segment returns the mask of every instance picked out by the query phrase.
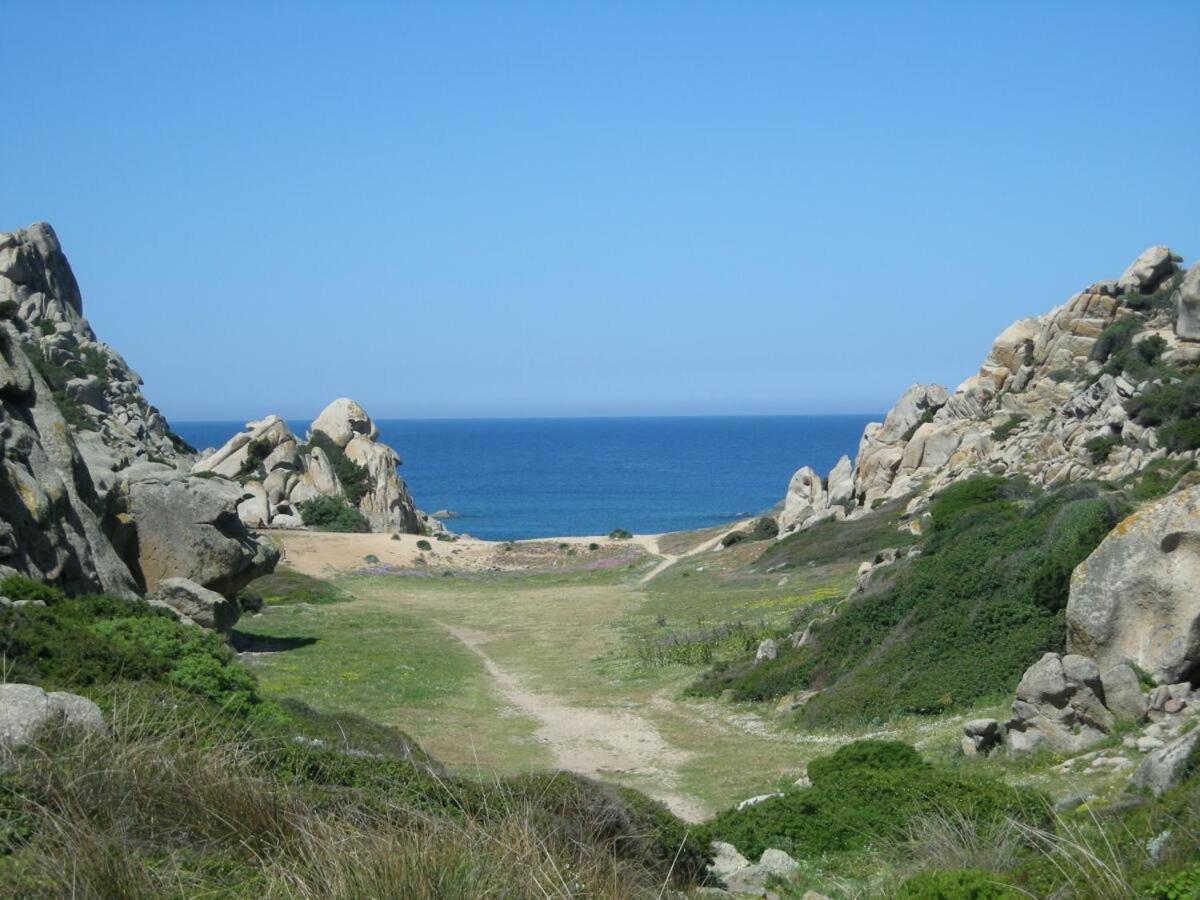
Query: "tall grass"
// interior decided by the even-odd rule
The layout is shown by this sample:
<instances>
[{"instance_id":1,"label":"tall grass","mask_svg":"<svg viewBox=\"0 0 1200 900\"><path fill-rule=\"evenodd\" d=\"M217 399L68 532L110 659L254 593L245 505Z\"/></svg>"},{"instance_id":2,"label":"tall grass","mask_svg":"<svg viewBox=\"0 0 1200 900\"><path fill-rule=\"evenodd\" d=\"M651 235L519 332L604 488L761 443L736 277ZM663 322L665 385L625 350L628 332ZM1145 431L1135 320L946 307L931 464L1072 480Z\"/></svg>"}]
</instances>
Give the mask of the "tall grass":
<instances>
[{"instance_id":1,"label":"tall grass","mask_svg":"<svg viewBox=\"0 0 1200 900\"><path fill-rule=\"evenodd\" d=\"M117 707L109 734L81 735L48 729L36 743L2 760L4 774L0 814L23 827L8 832L10 854L0 858L0 886L26 897L132 898L214 896L260 896L268 898L523 898L659 896L664 887L661 876L618 854L612 845L588 839L587 827L566 827L531 801L499 790L487 815L472 814L464 803L459 815L437 815L355 789L335 790L271 776L261 757L272 749L233 728L213 734L211 727L182 723L164 731L125 708Z\"/></svg>"}]
</instances>

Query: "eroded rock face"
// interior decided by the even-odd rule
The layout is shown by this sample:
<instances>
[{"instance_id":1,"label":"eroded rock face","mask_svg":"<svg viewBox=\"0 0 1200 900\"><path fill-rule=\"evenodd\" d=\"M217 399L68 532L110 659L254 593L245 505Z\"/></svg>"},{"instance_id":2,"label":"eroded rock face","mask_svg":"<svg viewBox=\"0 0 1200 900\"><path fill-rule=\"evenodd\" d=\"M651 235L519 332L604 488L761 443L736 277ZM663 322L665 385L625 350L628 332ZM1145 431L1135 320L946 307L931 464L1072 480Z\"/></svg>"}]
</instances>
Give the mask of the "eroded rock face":
<instances>
[{"instance_id":1,"label":"eroded rock face","mask_svg":"<svg viewBox=\"0 0 1200 900\"><path fill-rule=\"evenodd\" d=\"M1071 652L1090 655L1104 668L1132 662L1151 674L1161 685L1188 680L1200 667L1200 485L1169 495L1147 505L1120 523L1073 573L1067 610L1068 647Z\"/></svg>"},{"instance_id":2,"label":"eroded rock face","mask_svg":"<svg viewBox=\"0 0 1200 900\"><path fill-rule=\"evenodd\" d=\"M1177 258L1167 246L1155 246L1147 249L1127 268L1117 282L1118 291L1129 292L1151 293L1166 278L1175 271Z\"/></svg>"},{"instance_id":3,"label":"eroded rock face","mask_svg":"<svg viewBox=\"0 0 1200 900\"><path fill-rule=\"evenodd\" d=\"M827 507L827 494L821 477L810 467L805 466L798 470L791 479L779 522L781 532L791 531L816 512Z\"/></svg>"}]
</instances>

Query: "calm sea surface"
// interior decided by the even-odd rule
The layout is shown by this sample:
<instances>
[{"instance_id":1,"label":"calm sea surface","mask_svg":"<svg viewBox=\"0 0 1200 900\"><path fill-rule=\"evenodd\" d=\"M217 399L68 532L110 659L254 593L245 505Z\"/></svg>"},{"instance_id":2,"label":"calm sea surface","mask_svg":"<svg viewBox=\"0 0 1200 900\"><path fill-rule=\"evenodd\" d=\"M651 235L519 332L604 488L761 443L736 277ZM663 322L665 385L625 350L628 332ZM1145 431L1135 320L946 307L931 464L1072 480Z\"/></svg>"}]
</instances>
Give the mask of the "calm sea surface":
<instances>
[{"instance_id":1,"label":"calm sea surface","mask_svg":"<svg viewBox=\"0 0 1200 900\"><path fill-rule=\"evenodd\" d=\"M769 509L783 497L791 474L805 463L825 474L843 452L853 456L864 425L878 415L806 416L425 420L377 420L382 440L396 449L404 460L400 470L419 506L425 510L451 509L461 516L449 523L451 529L491 540L606 533L618 527L643 534L701 528ZM242 422L174 422L174 429L197 448L218 446L244 427ZM289 423L302 438L309 422Z\"/></svg>"}]
</instances>

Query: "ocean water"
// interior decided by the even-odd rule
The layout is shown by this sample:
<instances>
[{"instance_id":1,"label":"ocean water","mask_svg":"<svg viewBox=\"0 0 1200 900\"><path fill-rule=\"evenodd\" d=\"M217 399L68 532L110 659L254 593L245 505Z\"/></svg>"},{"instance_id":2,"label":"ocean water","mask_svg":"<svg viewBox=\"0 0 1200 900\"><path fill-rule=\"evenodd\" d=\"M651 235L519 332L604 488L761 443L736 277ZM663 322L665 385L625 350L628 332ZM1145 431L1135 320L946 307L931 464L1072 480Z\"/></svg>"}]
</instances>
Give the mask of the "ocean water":
<instances>
[{"instance_id":1,"label":"ocean water","mask_svg":"<svg viewBox=\"0 0 1200 900\"><path fill-rule=\"evenodd\" d=\"M793 471L806 464L825 474L843 453L853 456L864 425L880 416L833 415L821 416L669 417L546 419L377 420L381 439L396 449L404 461L399 470L419 506L426 511L451 509L460 515L447 523L455 531L496 540L607 533L618 527L642 534L702 528L767 510L782 499ZM174 429L197 448L218 446L243 427L243 422L174 422ZM304 436L308 422L290 422L297 435Z\"/></svg>"}]
</instances>

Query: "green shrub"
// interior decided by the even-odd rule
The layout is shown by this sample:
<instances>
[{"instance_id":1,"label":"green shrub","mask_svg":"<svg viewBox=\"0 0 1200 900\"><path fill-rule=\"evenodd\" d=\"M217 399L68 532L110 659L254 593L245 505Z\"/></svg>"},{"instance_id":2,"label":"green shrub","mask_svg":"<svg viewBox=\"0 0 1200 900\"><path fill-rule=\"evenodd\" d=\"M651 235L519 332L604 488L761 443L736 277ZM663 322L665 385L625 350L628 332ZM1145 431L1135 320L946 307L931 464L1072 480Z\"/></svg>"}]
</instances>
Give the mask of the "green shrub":
<instances>
[{"instance_id":1,"label":"green shrub","mask_svg":"<svg viewBox=\"0 0 1200 900\"><path fill-rule=\"evenodd\" d=\"M771 517L759 517L748 528L731 532L721 539L721 545L725 548L744 541L754 542L774 539L780 533L777 521Z\"/></svg>"},{"instance_id":2,"label":"green shrub","mask_svg":"<svg viewBox=\"0 0 1200 900\"><path fill-rule=\"evenodd\" d=\"M428 551L432 550L432 545L427 539L421 539L416 542L416 547L420 550L424 551Z\"/></svg>"},{"instance_id":3,"label":"green shrub","mask_svg":"<svg viewBox=\"0 0 1200 900\"><path fill-rule=\"evenodd\" d=\"M1136 344L1135 349L1144 362L1151 366L1156 364L1169 345L1167 341L1159 335L1153 334Z\"/></svg>"},{"instance_id":4,"label":"green shrub","mask_svg":"<svg viewBox=\"0 0 1200 900\"><path fill-rule=\"evenodd\" d=\"M1155 291L1149 294L1131 293L1124 296L1124 303L1129 309L1141 312L1156 310L1170 310L1174 308L1174 292L1184 278L1184 272L1178 272L1162 282Z\"/></svg>"},{"instance_id":5,"label":"green shrub","mask_svg":"<svg viewBox=\"0 0 1200 900\"><path fill-rule=\"evenodd\" d=\"M305 524L324 531L351 533L364 533L370 530L369 524L361 513L340 497L323 496L302 502L299 508L302 519Z\"/></svg>"},{"instance_id":6,"label":"green shrub","mask_svg":"<svg viewBox=\"0 0 1200 900\"><path fill-rule=\"evenodd\" d=\"M895 896L904 900L1019 900L1029 895L1001 882L995 874L974 869L955 869L923 872L905 881L900 887Z\"/></svg>"},{"instance_id":7,"label":"green shrub","mask_svg":"<svg viewBox=\"0 0 1200 900\"><path fill-rule=\"evenodd\" d=\"M1130 347L1134 336L1142 328L1141 323L1138 319L1130 317L1116 320L1102 331L1092 348L1089 359L1105 364L1113 355Z\"/></svg>"},{"instance_id":8,"label":"green shrub","mask_svg":"<svg viewBox=\"0 0 1200 900\"><path fill-rule=\"evenodd\" d=\"M9 677L71 690L121 680L161 680L221 703L235 704L257 701L255 682L249 672L234 662L232 655L216 635L179 622L169 613L140 601L101 596L68 597L42 585L40 591L12 577L0 584L0 589L25 599L40 599L48 605L0 611L0 650L10 665Z\"/></svg>"},{"instance_id":9,"label":"green shrub","mask_svg":"<svg viewBox=\"0 0 1200 900\"><path fill-rule=\"evenodd\" d=\"M273 449L271 442L264 438L251 440L247 446L246 458L243 460L234 479L240 480L255 473Z\"/></svg>"},{"instance_id":10,"label":"green shrub","mask_svg":"<svg viewBox=\"0 0 1200 900\"><path fill-rule=\"evenodd\" d=\"M8 320L14 318L17 314L19 310L19 305L13 300L0 301L0 319Z\"/></svg>"},{"instance_id":11,"label":"green shrub","mask_svg":"<svg viewBox=\"0 0 1200 900\"><path fill-rule=\"evenodd\" d=\"M1046 807L1039 796L1012 788L997 779L964 774L925 762L912 747L898 742L869 740L850 743L829 756L815 760L807 768L812 787L793 790L741 810L732 809L719 814L708 828L708 838L730 842L748 858L756 858L770 846L800 858L857 850L901 837L908 823L917 817L951 810L980 825L1011 817L1032 821L1040 819Z\"/></svg>"},{"instance_id":12,"label":"green shrub","mask_svg":"<svg viewBox=\"0 0 1200 900\"><path fill-rule=\"evenodd\" d=\"M317 430L311 433L307 445L301 448L301 452L313 447L320 448L329 460L350 503L356 506L370 488L370 475L366 468L349 459L343 450L324 432Z\"/></svg>"},{"instance_id":13,"label":"green shrub","mask_svg":"<svg viewBox=\"0 0 1200 900\"><path fill-rule=\"evenodd\" d=\"M1125 409L1139 425L1159 428L1159 435L1163 445L1175 453L1200 448L1200 372L1184 378L1173 378L1152 386L1142 393L1126 402Z\"/></svg>"},{"instance_id":14,"label":"green shrub","mask_svg":"<svg viewBox=\"0 0 1200 900\"><path fill-rule=\"evenodd\" d=\"M168 430L166 436L174 448L178 453L189 454L194 454L198 451L177 433L172 430Z\"/></svg>"},{"instance_id":15,"label":"green shrub","mask_svg":"<svg viewBox=\"0 0 1200 900\"><path fill-rule=\"evenodd\" d=\"M1107 460L1115 448L1121 444L1120 438L1113 435L1106 435L1090 438L1084 446L1094 464L1101 464Z\"/></svg>"},{"instance_id":16,"label":"green shrub","mask_svg":"<svg viewBox=\"0 0 1200 900\"><path fill-rule=\"evenodd\" d=\"M868 722L904 712L933 713L1011 694L1022 673L1042 652L1061 649L1065 637L1064 612L1071 570L1090 553L1120 517L1120 508L1085 485L1044 493L1016 479L978 477L947 487L930 505L931 520L923 553L896 571L893 585L842 604L835 615L812 624L808 645L795 651L785 644L775 660L754 664L752 653L725 667L707 672L689 690L706 696L732 689L739 699L764 701L801 690L820 690L797 715L808 724Z\"/></svg>"},{"instance_id":17,"label":"green shrub","mask_svg":"<svg viewBox=\"0 0 1200 900\"><path fill-rule=\"evenodd\" d=\"M1024 415L1016 414L1010 415L1007 420L992 431L992 438L999 442L1006 440L1020 425L1027 421L1028 417Z\"/></svg>"},{"instance_id":18,"label":"green shrub","mask_svg":"<svg viewBox=\"0 0 1200 900\"><path fill-rule=\"evenodd\" d=\"M632 538L632 533L622 528L616 528L609 534L609 538L613 540L627 540Z\"/></svg>"},{"instance_id":19,"label":"green shrub","mask_svg":"<svg viewBox=\"0 0 1200 900\"><path fill-rule=\"evenodd\" d=\"M54 334L56 330L56 327L54 322L44 318L41 318L34 321L34 326L37 327L44 336L48 336Z\"/></svg>"},{"instance_id":20,"label":"green shrub","mask_svg":"<svg viewBox=\"0 0 1200 900\"><path fill-rule=\"evenodd\" d=\"M0 581L0 595L15 601L24 600L34 602L41 602L47 605L55 603L62 598L61 592L46 584L20 575L14 575Z\"/></svg>"}]
</instances>

